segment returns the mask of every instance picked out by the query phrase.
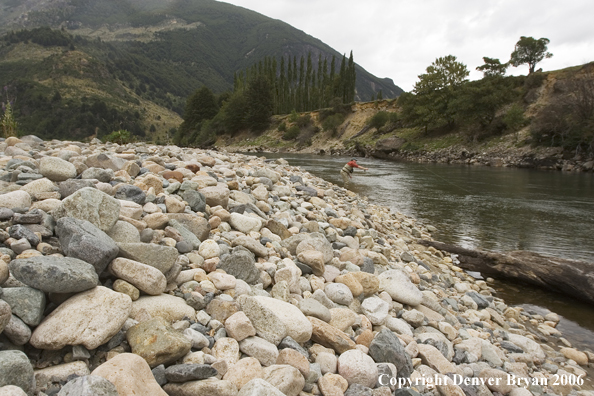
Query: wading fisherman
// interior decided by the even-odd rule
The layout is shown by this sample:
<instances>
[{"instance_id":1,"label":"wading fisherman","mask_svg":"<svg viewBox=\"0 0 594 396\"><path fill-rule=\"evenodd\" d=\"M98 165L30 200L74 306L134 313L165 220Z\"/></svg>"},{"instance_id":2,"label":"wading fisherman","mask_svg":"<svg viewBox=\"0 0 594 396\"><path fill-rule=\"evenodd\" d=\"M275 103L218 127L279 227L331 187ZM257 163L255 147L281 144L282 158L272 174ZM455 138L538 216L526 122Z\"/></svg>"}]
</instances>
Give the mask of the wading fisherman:
<instances>
[{"instance_id":1,"label":"wading fisherman","mask_svg":"<svg viewBox=\"0 0 594 396\"><path fill-rule=\"evenodd\" d=\"M363 171L367 171L369 168L364 167L357 164L357 162L356 158L352 158L342 169L340 173L343 180L345 186L347 185L350 179L352 179L352 175L354 168L359 168L365 170Z\"/></svg>"}]
</instances>

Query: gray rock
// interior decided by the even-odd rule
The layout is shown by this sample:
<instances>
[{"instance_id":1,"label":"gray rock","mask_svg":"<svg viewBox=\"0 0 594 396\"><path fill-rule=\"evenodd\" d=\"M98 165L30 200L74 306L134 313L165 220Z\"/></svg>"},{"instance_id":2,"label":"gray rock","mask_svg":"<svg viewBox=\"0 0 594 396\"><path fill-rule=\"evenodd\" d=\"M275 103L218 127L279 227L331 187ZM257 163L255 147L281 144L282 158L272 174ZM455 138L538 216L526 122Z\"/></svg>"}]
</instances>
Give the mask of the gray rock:
<instances>
[{"instance_id":1,"label":"gray rock","mask_svg":"<svg viewBox=\"0 0 594 396\"><path fill-rule=\"evenodd\" d=\"M24 238L33 246L37 246L40 242L39 237L26 227L20 224L17 224L10 227L9 234L11 237L18 240Z\"/></svg>"},{"instance_id":2,"label":"gray rock","mask_svg":"<svg viewBox=\"0 0 594 396\"><path fill-rule=\"evenodd\" d=\"M415 390L411 388L400 388L402 389L397 389L394 394L394 396L422 396L420 393Z\"/></svg>"},{"instance_id":3,"label":"gray rock","mask_svg":"<svg viewBox=\"0 0 594 396\"><path fill-rule=\"evenodd\" d=\"M96 226L88 221L69 217L65 217L58 220L55 232L59 238L63 252L66 256L76 258L84 261L93 265L97 274L101 274L107 266L119 254L119 249L115 242L104 232Z\"/></svg>"},{"instance_id":4,"label":"gray rock","mask_svg":"<svg viewBox=\"0 0 594 396\"><path fill-rule=\"evenodd\" d=\"M194 212L205 212L206 208L206 199L203 193L193 190L186 190L181 193L181 197L185 200Z\"/></svg>"},{"instance_id":5,"label":"gray rock","mask_svg":"<svg viewBox=\"0 0 594 396\"><path fill-rule=\"evenodd\" d=\"M140 243L141 241L140 234L137 228L128 222L119 220L112 228L107 234L113 241L121 243ZM152 234L151 237L152 240Z\"/></svg>"},{"instance_id":6,"label":"gray rock","mask_svg":"<svg viewBox=\"0 0 594 396\"><path fill-rule=\"evenodd\" d=\"M119 394L115 385L108 380L100 376L94 375L89 375L76 378L64 385L58 394L58 396L118 396Z\"/></svg>"},{"instance_id":7,"label":"gray rock","mask_svg":"<svg viewBox=\"0 0 594 396\"><path fill-rule=\"evenodd\" d=\"M465 294L468 296L476 303L479 309L483 309L488 307L489 305L489 301L484 297L475 291L470 291Z\"/></svg>"},{"instance_id":8,"label":"gray rock","mask_svg":"<svg viewBox=\"0 0 594 396\"><path fill-rule=\"evenodd\" d=\"M352 383L344 394L344 396L373 396L373 391L372 389L365 386L357 383Z\"/></svg>"},{"instance_id":9,"label":"gray rock","mask_svg":"<svg viewBox=\"0 0 594 396\"><path fill-rule=\"evenodd\" d=\"M27 356L24 352L13 350L9 350L5 351L0 351L0 387L8 385L14 385L19 387L29 394L31 394L35 388L35 380L33 368Z\"/></svg>"},{"instance_id":10,"label":"gray rock","mask_svg":"<svg viewBox=\"0 0 594 396\"><path fill-rule=\"evenodd\" d=\"M27 324L33 326L37 326L41 321L46 304L45 294L40 290L29 287L16 287L12 288L6 288L1 298L10 305L11 313L17 316Z\"/></svg>"},{"instance_id":11,"label":"gray rock","mask_svg":"<svg viewBox=\"0 0 594 396\"><path fill-rule=\"evenodd\" d=\"M161 386L166 385L167 381L165 374L165 366L162 364L151 370L154 377L157 383Z\"/></svg>"},{"instance_id":12,"label":"gray rock","mask_svg":"<svg viewBox=\"0 0 594 396\"><path fill-rule=\"evenodd\" d=\"M19 346L24 345L29 341L32 335L31 328L15 315L11 315L9 323L5 326L3 334L15 345Z\"/></svg>"},{"instance_id":13,"label":"gray rock","mask_svg":"<svg viewBox=\"0 0 594 396\"><path fill-rule=\"evenodd\" d=\"M109 183L114 176L114 171L111 169L105 169L92 167L83 171L81 175L81 179L95 179L105 183Z\"/></svg>"},{"instance_id":14,"label":"gray rock","mask_svg":"<svg viewBox=\"0 0 594 396\"><path fill-rule=\"evenodd\" d=\"M310 358L309 352L293 339L289 335L282 340L278 346L277 346L279 350L287 348L293 349L300 353L308 359Z\"/></svg>"},{"instance_id":15,"label":"gray rock","mask_svg":"<svg viewBox=\"0 0 594 396\"><path fill-rule=\"evenodd\" d=\"M29 212L23 214L15 213L12 219L14 224L40 224L43 219L44 213L38 209L34 209Z\"/></svg>"},{"instance_id":16,"label":"gray rock","mask_svg":"<svg viewBox=\"0 0 594 396\"><path fill-rule=\"evenodd\" d=\"M60 206L52 212L56 219L67 217L72 217L89 221L103 231L109 231L119 218L120 208L120 204L118 200L97 189L88 187L79 190L63 200Z\"/></svg>"},{"instance_id":17,"label":"gray rock","mask_svg":"<svg viewBox=\"0 0 594 396\"><path fill-rule=\"evenodd\" d=\"M315 188L307 186L300 186L298 185L294 187L297 191L301 191L311 196L312 197L317 197L318 195L317 191Z\"/></svg>"},{"instance_id":18,"label":"gray rock","mask_svg":"<svg viewBox=\"0 0 594 396\"><path fill-rule=\"evenodd\" d=\"M374 360L377 363L385 362L394 364L397 369L397 378L409 378L413 370L412 359L405 350L397 336L391 331L385 328L384 328L374 338L369 347L369 354Z\"/></svg>"},{"instance_id":19,"label":"gray rock","mask_svg":"<svg viewBox=\"0 0 594 396\"><path fill-rule=\"evenodd\" d=\"M180 222L174 219L169 219L169 225L177 230L185 242L189 243L191 245L191 249L197 250L199 247L201 242L199 238L187 228Z\"/></svg>"},{"instance_id":20,"label":"gray rock","mask_svg":"<svg viewBox=\"0 0 594 396\"><path fill-rule=\"evenodd\" d=\"M120 256L146 264L155 267L165 274L173 266L179 255L177 249L173 247L159 245L148 243L119 243L118 246L120 250Z\"/></svg>"},{"instance_id":21,"label":"gray rock","mask_svg":"<svg viewBox=\"0 0 594 396\"><path fill-rule=\"evenodd\" d=\"M90 180L70 179L59 183L59 192L63 200L74 193L79 190L87 187L94 188L94 183Z\"/></svg>"},{"instance_id":22,"label":"gray rock","mask_svg":"<svg viewBox=\"0 0 594 396\"><path fill-rule=\"evenodd\" d=\"M255 265L255 259L253 254L246 249L241 247L233 249L232 254L224 255L221 259L217 267L218 268L223 269L227 273L245 281L247 284L256 284L260 279L260 272Z\"/></svg>"},{"instance_id":23,"label":"gray rock","mask_svg":"<svg viewBox=\"0 0 594 396\"><path fill-rule=\"evenodd\" d=\"M210 231L210 225L206 219L195 214L183 213L167 213L169 220L175 220L177 221L196 236L201 241L208 239Z\"/></svg>"},{"instance_id":24,"label":"gray rock","mask_svg":"<svg viewBox=\"0 0 594 396\"><path fill-rule=\"evenodd\" d=\"M330 322L331 318L331 314L329 309L314 298L306 298L301 301L299 306L304 315L316 317L326 322Z\"/></svg>"},{"instance_id":25,"label":"gray rock","mask_svg":"<svg viewBox=\"0 0 594 396\"><path fill-rule=\"evenodd\" d=\"M17 259L10 262L9 267L10 271L16 279L33 288L38 289L44 292L63 293L81 292L94 288L98 283L98 276L93 265L79 259L66 257L44 256L39 256L22 259Z\"/></svg>"},{"instance_id":26,"label":"gray rock","mask_svg":"<svg viewBox=\"0 0 594 396\"><path fill-rule=\"evenodd\" d=\"M165 374L166 379L170 382L185 382L205 379L216 376L218 373L216 369L209 365L203 364L179 364L167 367Z\"/></svg>"},{"instance_id":27,"label":"gray rock","mask_svg":"<svg viewBox=\"0 0 594 396\"><path fill-rule=\"evenodd\" d=\"M309 234L305 233L300 233L295 235L294 235L281 241L281 246L288 249L291 254L295 256L296 256L296 249L299 244L306 239L312 238Z\"/></svg>"},{"instance_id":28,"label":"gray rock","mask_svg":"<svg viewBox=\"0 0 594 396\"><path fill-rule=\"evenodd\" d=\"M115 198L118 199L130 201L143 205L146 203L146 193L141 189L137 186L131 185L125 185L127 184L119 186L115 194Z\"/></svg>"},{"instance_id":29,"label":"gray rock","mask_svg":"<svg viewBox=\"0 0 594 396\"><path fill-rule=\"evenodd\" d=\"M10 220L13 216L15 214L13 210L8 208L3 207L1 208L0 209L0 221L5 221Z\"/></svg>"},{"instance_id":30,"label":"gray rock","mask_svg":"<svg viewBox=\"0 0 594 396\"><path fill-rule=\"evenodd\" d=\"M9 304L3 300L0 299L0 332L1 334L4 330L6 326L10 321L12 315L11 308ZM4 296L0 293L0 297Z\"/></svg>"}]
</instances>

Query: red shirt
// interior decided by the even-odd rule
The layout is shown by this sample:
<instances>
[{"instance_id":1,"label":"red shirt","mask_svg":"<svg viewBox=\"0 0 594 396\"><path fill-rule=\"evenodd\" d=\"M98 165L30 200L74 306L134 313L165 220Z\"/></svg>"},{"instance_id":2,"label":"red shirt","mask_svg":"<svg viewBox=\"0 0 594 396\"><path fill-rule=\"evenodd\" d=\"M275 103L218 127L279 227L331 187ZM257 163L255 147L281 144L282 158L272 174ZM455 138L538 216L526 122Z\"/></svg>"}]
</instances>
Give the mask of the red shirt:
<instances>
[{"instance_id":1,"label":"red shirt","mask_svg":"<svg viewBox=\"0 0 594 396\"><path fill-rule=\"evenodd\" d=\"M348 165L354 168L361 168L357 163L356 161L352 160L347 163L347 165Z\"/></svg>"}]
</instances>

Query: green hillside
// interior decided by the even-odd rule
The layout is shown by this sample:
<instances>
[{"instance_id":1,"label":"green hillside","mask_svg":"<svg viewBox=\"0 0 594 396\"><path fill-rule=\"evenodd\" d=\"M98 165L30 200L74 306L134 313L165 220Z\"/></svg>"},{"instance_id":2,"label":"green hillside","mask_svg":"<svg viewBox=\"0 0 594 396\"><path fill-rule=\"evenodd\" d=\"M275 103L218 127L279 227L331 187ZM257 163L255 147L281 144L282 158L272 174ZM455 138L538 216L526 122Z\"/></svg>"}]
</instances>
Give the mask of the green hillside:
<instances>
[{"instance_id":1,"label":"green hillside","mask_svg":"<svg viewBox=\"0 0 594 396\"><path fill-rule=\"evenodd\" d=\"M154 133L156 139L165 139L180 122L186 98L203 84L218 94L232 89L234 73L247 68L266 57L302 57L311 53L313 59L336 57L339 62L342 55L320 41L280 21L271 19L250 10L211 0L140 1L136 0L65 0L56 2L0 0L0 32L5 34L0 40L0 85L9 87L1 101L13 100L16 117L22 128L44 137L79 138L95 134L100 137L119 126L125 127L138 136ZM356 100L367 101L381 90L384 98L395 98L403 91L387 79L376 78L357 65Z\"/></svg>"}]
</instances>

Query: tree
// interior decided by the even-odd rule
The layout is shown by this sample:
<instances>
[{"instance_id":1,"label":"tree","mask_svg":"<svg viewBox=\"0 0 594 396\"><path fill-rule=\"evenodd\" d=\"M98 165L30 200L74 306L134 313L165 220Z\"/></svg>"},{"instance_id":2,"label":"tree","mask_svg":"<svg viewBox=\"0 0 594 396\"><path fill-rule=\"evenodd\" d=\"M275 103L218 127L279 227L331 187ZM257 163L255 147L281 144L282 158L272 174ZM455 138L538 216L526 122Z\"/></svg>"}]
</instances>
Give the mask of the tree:
<instances>
[{"instance_id":1,"label":"tree","mask_svg":"<svg viewBox=\"0 0 594 396\"><path fill-rule=\"evenodd\" d=\"M483 57L484 64L475 69L484 73L484 77L504 76L509 63L501 64L500 60L495 58Z\"/></svg>"},{"instance_id":2,"label":"tree","mask_svg":"<svg viewBox=\"0 0 594 396\"><path fill-rule=\"evenodd\" d=\"M438 58L426 69L426 73L418 76L419 80L415 85L413 91L418 94L438 91L444 89L452 89L465 82L469 74L467 67L462 63L457 61L455 56L449 55L447 56Z\"/></svg>"},{"instance_id":3,"label":"tree","mask_svg":"<svg viewBox=\"0 0 594 396\"><path fill-rule=\"evenodd\" d=\"M204 86L193 93L190 97L187 102L184 114L184 120L180 128L187 130L200 129L200 125L203 121L211 119L217 114L219 107L215 96L210 89Z\"/></svg>"},{"instance_id":4,"label":"tree","mask_svg":"<svg viewBox=\"0 0 594 396\"><path fill-rule=\"evenodd\" d=\"M510 64L517 67L523 64L528 64L530 74L534 72L536 64L546 58L551 58L554 54L547 52L547 45L549 44L550 40L546 38L541 38L537 40L532 37L521 36L520 40L516 43L515 48L511 55Z\"/></svg>"},{"instance_id":5,"label":"tree","mask_svg":"<svg viewBox=\"0 0 594 396\"><path fill-rule=\"evenodd\" d=\"M247 108L246 118L247 126L256 131L262 131L266 129L270 122L270 118L273 113L274 105L271 84L265 76L259 75L254 78L250 83L246 92Z\"/></svg>"},{"instance_id":6,"label":"tree","mask_svg":"<svg viewBox=\"0 0 594 396\"><path fill-rule=\"evenodd\" d=\"M436 127L445 124L452 125L454 121L454 117L449 106L450 101L455 97L455 93L464 82L466 82L469 72L466 66L462 63L457 61L455 56L449 55L447 56L438 58L426 69L426 73L419 75L419 80L415 85L413 89L415 97L406 99L409 105L407 108L414 109L415 115L409 114L407 118L417 118L416 123L425 127L426 132L430 126Z\"/></svg>"}]
</instances>

